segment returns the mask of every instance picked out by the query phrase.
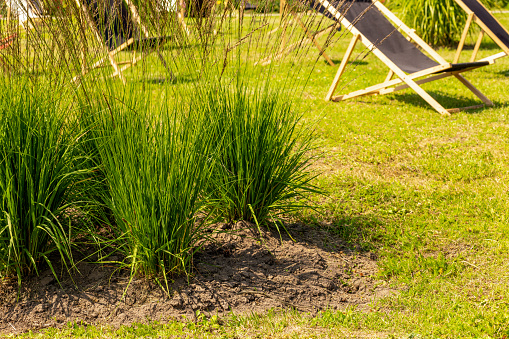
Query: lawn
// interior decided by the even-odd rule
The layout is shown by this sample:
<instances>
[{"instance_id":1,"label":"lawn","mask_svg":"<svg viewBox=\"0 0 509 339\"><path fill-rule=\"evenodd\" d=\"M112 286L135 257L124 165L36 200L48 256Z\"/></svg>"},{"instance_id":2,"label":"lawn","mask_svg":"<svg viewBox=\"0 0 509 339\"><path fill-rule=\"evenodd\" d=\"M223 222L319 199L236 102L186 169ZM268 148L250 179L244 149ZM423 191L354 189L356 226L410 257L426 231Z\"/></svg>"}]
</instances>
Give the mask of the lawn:
<instances>
[{"instance_id":1,"label":"lawn","mask_svg":"<svg viewBox=\"0 0 509 339\"><path fill-rule=\"evenodd\" d=\"M509 86L509 58L501 58L493 65L466 73L466 77L495 103L494 107L461 112L448 117L438 114L410 89L381 97L367 97L339 103L325 102L324 98L337 69L318 57L317 49L311 47L298 57L299 67L295 67L295 61L285 59L264 67L272 67L273 84L284 84L293 79L292 85L283 88L294 103L294 108L303 114L303 123L315 124L319 156L311 166L318 175L314 183L325 191L324 195L311 195L314 208L301 209L285 216L286 220L302 222L313 228L323 228L347 242L351 248L360 253L370 251L378 255L378 271L374 273L378 283L396 289L397 294L375 300L368 311L352 307L342 310L325 310L313 315L290 310L270 310L264 313L216 316L199 314L191 321L151 322L113 328L72 323L62 329L48 329L18 336L32 338L123 338L146 337L261 338L341 337L363 338L509 338L509 110L507 90ZM347 92L366 87L384 79L388 69L372 55L364 56L362 48L357 47L353 56L360 55L347 69L338 91ZM451 78L422 86L447 108L476 105L479 101ZM163 95L158 90L160 69L154 56L147 63L127 73L128 79L146 79L135 84L157 98ZM337 66L349 42L350 35L343 32L326 51ZM192 73L178 75L175 87L192 94ZM498 53L498 48L485 37L479 58ZM250 82L262 66L244 66L246 82ZM455 50L451 48L440 48L439 53L447 60L453 60ZM509 14L498 12L497 17L509 28ZM461 60L468 60L468 49ZM468 41L472 45L476 34Z\"/></svg>"}]
</instances>

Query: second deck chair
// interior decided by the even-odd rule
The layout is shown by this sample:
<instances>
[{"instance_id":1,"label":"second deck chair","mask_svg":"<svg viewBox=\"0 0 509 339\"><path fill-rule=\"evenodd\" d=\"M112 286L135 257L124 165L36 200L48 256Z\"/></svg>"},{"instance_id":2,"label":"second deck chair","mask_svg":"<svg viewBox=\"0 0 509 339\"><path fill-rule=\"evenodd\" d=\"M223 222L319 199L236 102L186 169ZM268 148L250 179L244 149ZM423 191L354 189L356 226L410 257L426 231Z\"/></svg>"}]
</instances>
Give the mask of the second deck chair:
<instances>
[{"instance_id":1,"label":"second deck chair","mask_svg":"<svg viewBox=\"0 0 509 339\"><path fill-rule=\"evenodd\" d=\"M146 27L142 24L141 19L136 8L130 0L75 0L79 8L80 8L85 20L97 40L104 49L106 55L101 58L89 67L82 66L82 72L81 76L83 76L91 69L102 67L104 63L108 60L114 71L110 77L118 76L125 85L126 81L123 72L128 68L135 65L149 54L147 50L156 52L160 60L171 76L171 73L165 60L158 49L170 37L151 37ZM115 59L115 55L125 50L133 50L132 58L128 61L120 62ZM73 81L79 80L80 76L76 76ZM135 51L141 51L138 56Z\"/></svg>"},{"instance_id":2,"label":"second deck chair","mask_svg":"<svg viewBox=\"0 0 509 339\"><path fill-rule=\"evenodd\" d=\"M481 29L481 31L474 48L470 61L475 61L478 51L479 51L484 34L486 34L504 51L481 60L494 60L509 55L509 33L481 2L477 0L455 0L458 4L468 15L465 27L453 62L458 62L466 40L470 26L474 21Z\"/></svg>"},{"instance_id":3,"label":"second deck chair","mask_svg":"<svg viewBox=\"0 0 509 339\"><path fill-rule=\"evenodd\" d=\"M334 66L334 62L330 58L323 47L318 43L317 39L322 36L328 34L335 29L340 30L341 26L333 16L327 11L323 11L317 10L323 15L334 22L328 26L316 32L311 32L301 19L302 13L296 13L293 11L289 11L293 18L304 31L306 37L300 41L294 43L286 47L283 41L280 52L275 55L264 58L256 63L264 66L270 64L273 59L278 59L292 52L296 48L301 45L313 43L318 50L320 54L327 62L330 66ZM283 0L280 9L280 15L282 18L287 7L287 1ZM298 3L307 7L310 6L308 2L300 0ZM286 42L286 38L284 35L282 40ZM287 25L287 22L282 25ZM309 8L313 10L316 8ZM277 30L277 29L271 32L271 33Z\"/></svg>"},{"instance_id":4,"label":"second deck chair","mask_svg":"<svg viewBox=\"0 0 509 339\"><path fill-rule=\"evenodd\" d=\"M451 76L456 78L479 98L486 105L490 106L494 104L467 80L463 77L461 73L493 63L493 61L486 61L456 64L447 63L441 56L384 6L379 1L349 1L341 0L335 5L325 0L315 0L339 20L354 36L341 63L338 71L327 95L326 100L340 101L361 96L385 94L405 89L410 87L436 110L440 113L446 115L466 109L480 108L484 105L450 109L446 109L418 85ZM362 42L371 52L387 65L390 71L384 82L349 94L332 97L355 46L358 41ZM414 45L410 40L412 40L435 60L431 59ZM399 30L403 31L408 37L407 39ZM398 78L392 79L395 74Z\"/></svg>"}]
</instances>

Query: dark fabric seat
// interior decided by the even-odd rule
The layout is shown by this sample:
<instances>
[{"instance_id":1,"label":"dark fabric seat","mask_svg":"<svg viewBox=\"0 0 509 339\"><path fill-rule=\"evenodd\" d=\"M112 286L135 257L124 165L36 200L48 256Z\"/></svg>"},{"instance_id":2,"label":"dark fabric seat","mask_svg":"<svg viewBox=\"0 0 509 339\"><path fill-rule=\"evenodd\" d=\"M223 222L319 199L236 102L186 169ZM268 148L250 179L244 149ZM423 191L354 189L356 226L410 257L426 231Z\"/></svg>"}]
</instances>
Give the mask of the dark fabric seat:
<instances>
[{"instance_id":1,"label":"dark fabric seat","mask_svg":"<svg viewBox=\"0 0 509 339\"><path fill-rule=\"evenodd\" d=\"M476 23L481 29L481 33L478 38L473 51L470 61L474 61L480 48L484 34L487 34L503 51L503 52L481 59L484 60L493 60L509 55L509 33L482 3L477 0L455 0L458 5L466 12L467 16L466 24L455 55L454 62L457 62L460 58L471 24Z\"/></svg>"}]
</instances>

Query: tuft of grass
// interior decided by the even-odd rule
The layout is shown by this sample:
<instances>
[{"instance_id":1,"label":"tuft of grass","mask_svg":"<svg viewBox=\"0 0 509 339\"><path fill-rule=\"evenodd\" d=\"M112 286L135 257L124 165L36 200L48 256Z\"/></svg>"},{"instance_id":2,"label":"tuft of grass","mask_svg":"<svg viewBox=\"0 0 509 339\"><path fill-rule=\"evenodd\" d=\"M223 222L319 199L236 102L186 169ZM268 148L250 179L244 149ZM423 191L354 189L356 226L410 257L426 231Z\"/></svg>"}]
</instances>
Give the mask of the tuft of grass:
<instances>
[{"instance_id":1,"label":"tuft of grass","mask_svg":"<svg viewBox=\"0 0 509 339\"><path fill-rule=\"evenodd\" d=\"M58 252L64 265L72 264L71 243L72 229L65 212L69 208L78 205L78 199L75 195L74 183L85 178L88 170L81 166L84 160L76 149L77 137L76 121L67 115L69 107L64 103L61 107L59 97L49 88L55 88L47 82L32 84L25 78L0 83L0 98L0 276L16 275L19 281L28 274L37 273L40 266L45 262L53 269L49 256L54 252Z\"/></svg>"},{"instance_id":2,"label":"tuft of grass","mask_svg":"<svg viewBox=\"0 0 509 339\"><path fill-rule=\"evenodd\" d=\"M105 202L112 215L113 223L112 227L113 247L125 255L125 263L132 272L154 277L165 289L169 289L167 278L173 274L187 272L198 243L203 237L206 217L202 212L201 194L208 177L208 145L202 135L202 125L197 111L179 107L169 108L164 104L158 109L127 101L123 102L112 98L104 97L105 110L97 110L90 119L95 119L96 146L106 181L107 188L101 200ZM136 95L131 95L126 98L135 99Z\"/></svg>"},{"instance_id":3,"label":"tuft of grass","mask_svg":"<svg viewBox=\"0 0 509 339\"><path fill-rule=\"evenodd\" d=\"M313 148L313 131L300 126L301 118L284 98L281 93L261 89L250 92L245 86L237 85L232 90L222 87L205 93L203 113L208 119L211 149L217 151L212 156L215 162L210 182L207 186L207 194L217 214L230 221L245 220L264 223L272 216L276 216L302 206L301 200L307 193L320 191L312 184L313 175L308 171L313 158L311 152Z\"/></svg>"}]
</instances>

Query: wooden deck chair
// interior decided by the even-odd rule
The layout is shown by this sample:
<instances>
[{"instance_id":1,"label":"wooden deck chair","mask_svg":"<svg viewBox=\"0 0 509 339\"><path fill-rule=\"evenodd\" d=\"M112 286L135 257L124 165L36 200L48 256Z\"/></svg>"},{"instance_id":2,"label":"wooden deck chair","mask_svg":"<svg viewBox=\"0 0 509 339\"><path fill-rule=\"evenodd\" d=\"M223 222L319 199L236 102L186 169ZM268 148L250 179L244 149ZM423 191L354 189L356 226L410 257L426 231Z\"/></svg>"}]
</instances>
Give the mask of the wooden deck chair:
<instances>
[{"instance_id":1,"label":"wooden deck chair","mask_svg":"<svg viewBox=\"0 0 509 339\"><path fill-rule=\"evenodd\" d=\"M323 47L318 43L317 39L322 36L330 33L334 29L340 30L341 28L339 23L327 10L319 12L334 22L325 28L315 32L310 31L301 18L302 14L300 13L290 12L293 18L304 31L306 37L302 40L294 43L286 47L286 37L283 32L283 42L280 50L276 55L265 58L255 63L264 66L270 64L273 59L279 59L290 53L299 46L313 43L322 57L326 60L329 65L334 66L334 63L328 55ZM286 0L281 0L280 11L280 15L282 19L287 6ZM278 29L269 33L274 33ZM309 4L303 2L306 6ZM283 24L281 25L285 26L288 24ZM314 10L316 8L309 8Z\"/></svg>"},{"instance_id":2,"label":"wooden deck chair","mask_svg":"<svg viewBox=\"0 0 509 339\"><path fill-rule=\"evenodd\" d=\"M127 83L123 73L126 69L135 65L153 51L156 52L160 60L169 73L172 74L158 48L171 37L151 37L147 28L142 24L141 19L135 6L130 0L75 0L82 13L87 24L92 31L96 39L104 49L106 55L101 58L90 67L86 67L83 60L82 74L73 78L73 82L78 80L82 76L86 75L89 70L101 67L108 60L114 71L110 76L113 77L118 76L125 85ZM132 51L132 58L128 61L118 62L115 57L119 53L124 50L128 50Z\"/></svg>"},{"instance_id":3,"label":"wooden deck chair","mask_svg":"<svg viewBox=\"0 0 509 339\"><path fill-rule=\"evenodd\" d=\"M486 34L504 51L481 60L494 60L509 55L509 33L481 2L477 0L455 0L458 4L468 15L465 27L453 61L454 63L458 62L466 40L470 26L474 22L482 29L475 45L473 53L470 60L472 63L476 59L484 34Z\"/></svg>"},{"instance_id":4,"label":"wooden deck chair","mask_svg":"<svg viewBox=\"0 0 509 339\"><path fill-rule=\"evenodd\" d=\"M185 15L185 2L182 0L158 0L157 3L160 11L163 11L169 13L175 13L178 21L185 33L189 36L190 32L186 24L184 19Z\"/></svg>"},{"instance_id":5,"label":"wooden deck chair","mask_svg":"<svg viewBox=\"0 0 509 339\"><path fill-rule=\"evenodd\" d=\"M446 109L418 85L452 76L456 78L479 98L486 105L490 106L494 104L467 80L463 77L461 73L493 63L493 61L485 61L468 63L452 64L447 62L433 49L383 5L378 1L365 0L361 1L349 1L341 0L335 4L325 0L314 0L323 6L342 23L343 27L353 33L353 37L330 88L326 96L326 100L340 101L361 96L386 94L405 89L410 87L435 109L440 113L446 115L466 109L480 108L484 105L450 109ZM389 74L384 82L373 86L344 95L333 97L336 88L355 46L358 41L362 42L372 53L388 66ZM416 45L429 54L433 59L424 54ZM403 35L400 30L406 34L408 38ZM393 79L394 75L398 77Z\"/></svg>"}]
</instances>

